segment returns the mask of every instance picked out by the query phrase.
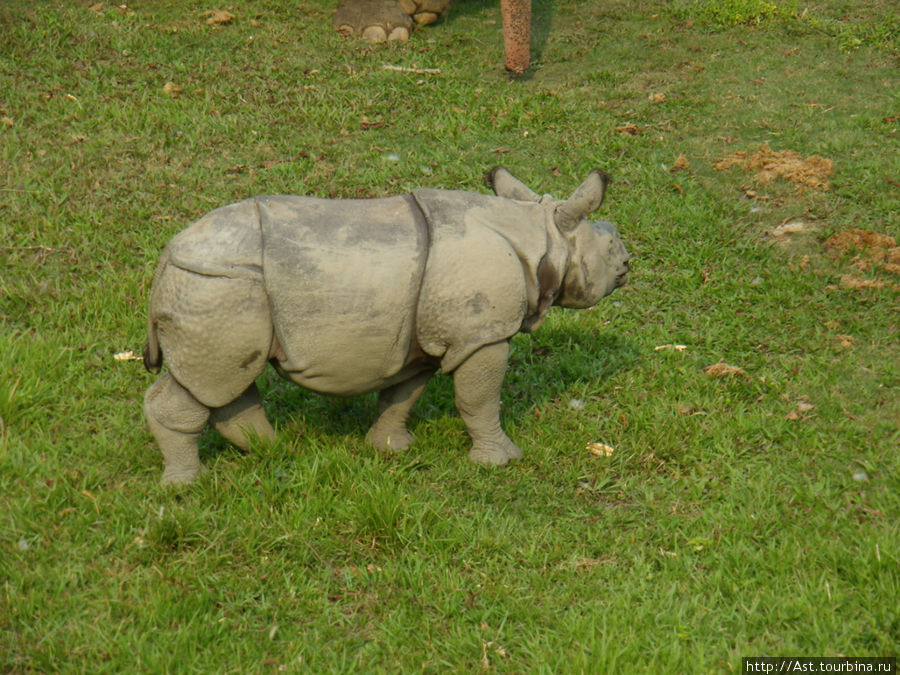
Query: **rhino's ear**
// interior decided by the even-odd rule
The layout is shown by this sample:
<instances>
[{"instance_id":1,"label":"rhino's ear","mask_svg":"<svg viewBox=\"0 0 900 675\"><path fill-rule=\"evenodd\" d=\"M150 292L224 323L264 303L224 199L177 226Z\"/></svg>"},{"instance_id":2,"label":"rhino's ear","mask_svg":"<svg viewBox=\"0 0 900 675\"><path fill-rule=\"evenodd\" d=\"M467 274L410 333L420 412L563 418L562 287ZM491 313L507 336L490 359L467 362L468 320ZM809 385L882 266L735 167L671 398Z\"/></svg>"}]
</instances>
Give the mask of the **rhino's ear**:
<instances>
[{"instance_id":1,"label":"rhino's ear","mask_svg":"<svg viewBox=\"0 0 900 675\"><path fill-rule=\"evenodd\" d=\"M540 197L523 183L512 175L508 170L501 166L497 166L485 174L485 180L489 187L499 196L512 199L524 201L539 201Z\"/></svg>"},{"instance_id":2,"label":"rhino's ear","mask_svg":"<svg viewBox=\"0 0 900 675\"><path fill-rule=\"evenodd\" d=\"M603 201L607 185L611 180L607 174L598 169L593 169L585 180L575 191L570 198L556 207L555 214L555 222L562 230L567 231L574 229L582 218L586 217L599 208Z\"/></svg>"}]
</instances>

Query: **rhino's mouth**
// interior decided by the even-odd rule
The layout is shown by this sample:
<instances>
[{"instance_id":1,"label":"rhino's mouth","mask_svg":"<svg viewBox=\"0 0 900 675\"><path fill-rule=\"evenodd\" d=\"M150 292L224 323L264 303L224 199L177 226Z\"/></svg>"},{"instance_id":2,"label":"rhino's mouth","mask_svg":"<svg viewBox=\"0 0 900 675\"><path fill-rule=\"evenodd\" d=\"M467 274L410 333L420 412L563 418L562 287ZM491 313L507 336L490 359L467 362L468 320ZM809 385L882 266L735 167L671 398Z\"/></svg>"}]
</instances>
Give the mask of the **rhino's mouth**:
<instances>
[{"instance_id":1,"label":"rhino's mouth","mask_svg":"<svg viewBox=\"0 0 900 675\"><path fill-rule=\"evenodd\" d=\"M619 288L626 284L629 270L629 262L626 260L623 264L621 270L617 276L615 282L615 288Z\"/></svg>"}]
</instances>

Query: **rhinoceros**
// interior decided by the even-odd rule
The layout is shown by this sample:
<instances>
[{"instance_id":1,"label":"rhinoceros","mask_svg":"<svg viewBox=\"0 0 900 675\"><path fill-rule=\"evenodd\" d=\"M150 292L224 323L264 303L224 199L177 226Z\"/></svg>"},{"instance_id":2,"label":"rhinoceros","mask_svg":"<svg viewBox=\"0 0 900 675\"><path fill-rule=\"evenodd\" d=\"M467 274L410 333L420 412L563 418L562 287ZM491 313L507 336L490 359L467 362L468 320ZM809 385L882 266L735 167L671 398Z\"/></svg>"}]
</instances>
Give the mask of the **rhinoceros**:
<instances>
[{"instance_id":1,"label":"rhinoceros","mask_svg":"<svg viewBox=\"0 0 900 675\"><path fill-rule=\"evenodd\" d=\"M274 431L266 417L255 381L270 362L281 376L314 392L349 397L379 390L378 415L366 438L378 449L406 450L413 438L406 426L410 411L435 372L452 373L456 404L473 444L468 457L482 464L504 465L523 454L501 429L498 413L511 336L538 328L551 306L590 308L625 282L629 256L613 224L586 220L602 204L608 177L595 168L567 201L538 195L500 166L485 176L496 195L422 188L398 197L336 200L299 196L258 196L212 211L174 237L163 250L151 288L144 366L159 373L164 356L169 369L147 390L143 410L165 460L163 483L188 483L205 470L198 453L198 437L208 423L231 442L246 450L252 438L273 439Z\"/></svg>"}]
</instances>

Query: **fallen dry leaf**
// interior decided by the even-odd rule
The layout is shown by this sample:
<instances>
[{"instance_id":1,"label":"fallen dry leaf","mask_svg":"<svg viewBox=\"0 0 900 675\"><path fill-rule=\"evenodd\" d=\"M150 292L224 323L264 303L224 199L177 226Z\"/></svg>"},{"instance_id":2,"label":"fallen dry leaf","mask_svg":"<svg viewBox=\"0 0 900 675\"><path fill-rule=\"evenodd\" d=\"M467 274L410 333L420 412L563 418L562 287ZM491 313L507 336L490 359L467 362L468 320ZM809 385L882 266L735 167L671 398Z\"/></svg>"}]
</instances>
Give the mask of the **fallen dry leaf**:
<instances>
[{"instance_id":1,"label":"fallen dry leaf","mask_svg":"<svg viewBox=\"0 0 900 675\"><path fill-rule=\"evenodd\" d=\"M771 235L777 239L787 239L789 235L806 233L814 229L812 225L804 221L795 220L795 221L788 220L783 222L771 230Z\"/></svg>"},{"instance_id":2,"label":"fallen dry leaf","mask_svg":"<svg viewBox=\"0 0 900 675\"><path fill-rule=\"evenodd\" d=\"M677 344L664 344L664 345L655 346L654 350L657 351L672 350L680 352L686 351L689 348L685 345Z\"/></svg>"},{"instance_id":3,"label":"fallen dry leaf","mask_svg":"<svg viewBox=\"0 0 900 675\"><path fill-rule=\"evenodd\" d=\"M168 95L174 98L178 96L183 90L183 88L176 84L170 81L165 84L163 88L163 92Z\"/></svg>"},{"instance_id":4,"label":"fallen dry leaf","mask_svg":"<svg viewBox=\"0 0 900 675\"><path fill-rule=\"evenodd\" d=\"M88 8L90 12L99 13L103 11L104 5L103 3L98 3L94 4Z\"/></svg>"},{"instance_id":5,"label":"fallen dry leaf","mask_svg":"<svg viewBox=\"0 0 900 675\"><path fill-rule=\"evenodd\" d=\"M653 93L648 96L648 100L653 104L659 104L664 102L667 98L666 94L659 92Z\"/></svg>"},{"instance_id":6,"label":"fallen dry leaf","mask_svg":"<svg viewBox=\"0 0 900 675\"><path fill-rule=\"evenodd\" d=\"M142 360L142 357L134 353L133 350L128 350L114 354L113 358L118 361Z\"/></svg>"},{"instance_id":7,"label":"fallen dry leaf","mask_svg":"<svg viewBox=\"0 0 900 675\"><path fill-rule=\"evenodd\" d=\"M807 397L801 397L797 402L796 406L785 418L789 420L795 421L803 419L806 414L815 408L815 405L811 404Z\"/></svg>"},{"instance_id":8,"label":"fallen dry leaf","mask_svg":"<svg viewBox=\"0 0 900 675\"><path fill-rule=\"evenodd\" d=\"M680 405L676 406L676 410L679 414L687 416L703 416L708 415L708 413L693 406L689 405Z\"/></svg>"},{"instance_id":9,"label":"fallen dry leaf","mask_svg":"<svg viewBox=\"0 0 900 675\"><path fill-rule=\"evenodd\" d=\"M235 16L226 10L212 10L199 15L202 17L208 17L206 21L207 25L227 24L235 19Z\"/></svg>"},{"instance_id":10,"label":"fallen dry leaf","mask_svg":"<svg viewBox=\"0 0 900 675\"><path fill-rule=\"evenodd\" d=\"M759 201L769 201L771 198L768 196L759 194L753 190L746 186L741 186L741 190L746 198L749 199Z\"/></svg>"},{"instance_id":11,"label":"fallen dry leaf","mask_svg":"<svg viewBox=\"0 0 900 675\"><path fill-rule=\"evenodd\" d=\"M837 337L840 342L840 345L845 348L849 348L853 346L855 342L855 337L848 335L838 335Z\"/></svg>"},{"instance_id":12,"label":"fallen dry leaf","mask_svg":"<svg viewBox=\"0 0 900 675\"><path fill-rule=\"evenodd\" d=\"M684 170L688 169L690 167L690 163L684 154L682 152L675 161L671 170L672 172Z\"/></svg>"},{"instance_id":13,"label":"fallen dry leaf","mask_svg":"<svg viewBox=\"0 0 900 675\"><path fill-rule=\"evenodd\" d=\"M634 136L640 134L641 132L640 128L633 123L627 122L615 128L615 131L623 135L629 135Z\"/></svg>"},{"instance_id":14,"label":"fallen dry leaf","mask_svg":"<svg viewBox=\"0 0 900 675\"><path fill-rule=\"evenodd\" d=\"M14 122L13 119L7 116L5 116L0 119L0 122L6 126L10 127L14 126Z\"/></svg>"},{"instance_id":15,"label":"fallen dry leaf","mask_svg":"<svg viewBox=\"0 0 900 675\"><path fill-rule=\"evenodd\" d=\"M586 450L595 456L604 457L608 457L612 456L614 452L614 448L606 444L595 442L587 443Z\"/></svg>"},{"instance_id":16,"label":"fallen dry leaf","mask_svg":"<svg viewBox=\"0 0 900 675\"><path fill-rule=\"evenodd\" d=\"M369 120L367 116L361 116L360 127L363 131L364 130L378 129L387 126L387 122L381 121L375 121Z\"/></svg>"},{"instance_id":17,"label":"fallen dry leaf","mask_svg":"<svg viewBox=\"0 0 900 675\"><path fill-rule=\"evenodd\" d=\"M739 367L727 364L723 362L719 362L708 366L703 369L707 376L711 378L722 378L736 375L740 375L744 377L748 377L744 370Z\"/></svg>"}]
</instances>

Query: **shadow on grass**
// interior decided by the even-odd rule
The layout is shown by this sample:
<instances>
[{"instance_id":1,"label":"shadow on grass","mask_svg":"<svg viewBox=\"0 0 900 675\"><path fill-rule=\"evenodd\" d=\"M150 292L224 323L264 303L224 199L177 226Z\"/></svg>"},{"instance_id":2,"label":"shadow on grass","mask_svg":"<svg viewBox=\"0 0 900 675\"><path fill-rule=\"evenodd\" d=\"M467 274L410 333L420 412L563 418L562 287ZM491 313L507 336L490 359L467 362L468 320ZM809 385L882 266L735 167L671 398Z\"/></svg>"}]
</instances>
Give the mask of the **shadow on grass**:
<instances>
[{"instance_id":1,"label":"shadow on grass","mask_svg":"<svg viewBox=\"0 0 900 675\"><path fill-rule=\"evenodd\" d=\"M534 408L577 390L581 393L602 388L604 382L618 372L630 368L639 358L640 352L636 343L616 332L586 333L583 328L545 327L535 334L514 340L509 369L504 388L504 412L511 416L523 415Z\"/></svg>"}]
</instances>

